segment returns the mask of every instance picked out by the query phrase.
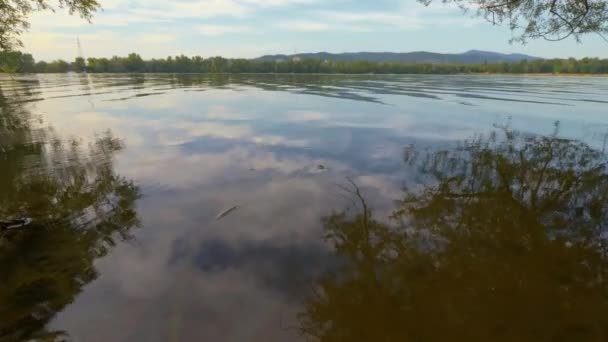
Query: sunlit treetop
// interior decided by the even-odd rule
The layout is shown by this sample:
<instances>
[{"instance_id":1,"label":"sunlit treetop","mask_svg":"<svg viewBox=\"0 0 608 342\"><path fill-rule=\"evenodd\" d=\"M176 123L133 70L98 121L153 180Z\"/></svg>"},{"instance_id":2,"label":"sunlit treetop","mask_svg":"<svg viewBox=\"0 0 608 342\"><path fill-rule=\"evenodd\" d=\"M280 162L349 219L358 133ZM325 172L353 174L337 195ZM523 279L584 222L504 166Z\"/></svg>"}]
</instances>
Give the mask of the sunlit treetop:
<instances>
[{"instance_id":1,"label":"sunlit treetop","mask_svg":"<svg viewBox=\"0 0 608 342\"><path fill-rule=\"evenodd\" d=\"M58 0L54 1L42 0L0 0L0 51L11 49L22 45L19 36L29 28L29 19L32 13L40 11L54 11L58 9L65 9L71 14L76 14L86 20L90 20L94 12L100 8L100 3L96 0Z\"/></svg>"}]
</instances>

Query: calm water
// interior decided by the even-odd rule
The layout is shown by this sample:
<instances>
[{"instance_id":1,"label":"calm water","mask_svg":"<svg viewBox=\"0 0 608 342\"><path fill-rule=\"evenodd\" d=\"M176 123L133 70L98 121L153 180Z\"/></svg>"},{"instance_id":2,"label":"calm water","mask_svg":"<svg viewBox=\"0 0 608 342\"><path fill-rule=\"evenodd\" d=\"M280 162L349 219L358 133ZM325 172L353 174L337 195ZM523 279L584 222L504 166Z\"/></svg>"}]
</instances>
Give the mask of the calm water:
<instances>
[{"instance_id":1,"label":"calm water","mask_svg":"<svg viewBox=\"0 0 608 342\"><path fill-rule=\"evenodd\" d=\"M0 78L0 325L0 341L17 341L32 338L80 341L220 341L353 340L372 341L516 340L547 341L608 339L608 266L604 245L604 231L608 226L608 172L604 151L608 146L608 78L429 76L244 76L211 77L195 75L30 75Z\"/></svg>"}]
</instances>

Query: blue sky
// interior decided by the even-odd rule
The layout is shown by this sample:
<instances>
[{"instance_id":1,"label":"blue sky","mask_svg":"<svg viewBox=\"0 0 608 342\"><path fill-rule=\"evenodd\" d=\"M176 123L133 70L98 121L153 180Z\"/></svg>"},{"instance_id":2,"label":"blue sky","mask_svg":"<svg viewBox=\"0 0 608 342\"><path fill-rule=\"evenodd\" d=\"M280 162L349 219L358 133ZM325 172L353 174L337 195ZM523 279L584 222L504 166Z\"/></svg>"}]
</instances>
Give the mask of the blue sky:
<instances>
[{"instance_id":1,"label":"blue sky","mask_svg":"<svg viewBox=\"0 0 608 342\"><path fill-rule=\"evenodd\" d=\"M544 57L608 57L608 44L598 36L586 36L580 44L572 39L560 42L532 41L525 45L508 43L512 33L505 27L495 27L470 13L464 14L459 9L437 3L426 8L415 0L375 0L371 1L337 0L100 0L104 9L96 15L91 24L60 11L34 14L30 31L23 36L26 50L34 54L37 59L73 59L77 54L76 37L80 38L85 56L100 56L125 55L130 52L137 52L146 58L180 54L205 56L254 57L266 54L327 51L332 52L377 51L406 52L410 51L463 52L472 49L524 53Z\"/></svg>"}]
</instances>

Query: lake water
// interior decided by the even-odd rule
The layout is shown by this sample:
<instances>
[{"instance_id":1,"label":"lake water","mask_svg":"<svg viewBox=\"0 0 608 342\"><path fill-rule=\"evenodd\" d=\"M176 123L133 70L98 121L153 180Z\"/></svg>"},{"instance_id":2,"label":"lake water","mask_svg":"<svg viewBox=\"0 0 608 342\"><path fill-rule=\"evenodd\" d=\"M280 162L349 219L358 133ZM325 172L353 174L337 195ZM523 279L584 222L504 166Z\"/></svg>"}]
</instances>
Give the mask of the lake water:
<instances>
[{"instance_id":1,"label":"lake water","mask_svg":"<svg viewBox=\"0 0 608 342\"><path fill-rule=\"evenodd\" d=\"M55 337L75 341L281 341L314 338L321 340L525 340L602 340L608 337L608 289L603 239L608 223L608 174L604 152L608 144L608 78L463 76L85 75L0 75L0 220L5 228L0 237L0 341Z\"/></svg>"}]
</instances>

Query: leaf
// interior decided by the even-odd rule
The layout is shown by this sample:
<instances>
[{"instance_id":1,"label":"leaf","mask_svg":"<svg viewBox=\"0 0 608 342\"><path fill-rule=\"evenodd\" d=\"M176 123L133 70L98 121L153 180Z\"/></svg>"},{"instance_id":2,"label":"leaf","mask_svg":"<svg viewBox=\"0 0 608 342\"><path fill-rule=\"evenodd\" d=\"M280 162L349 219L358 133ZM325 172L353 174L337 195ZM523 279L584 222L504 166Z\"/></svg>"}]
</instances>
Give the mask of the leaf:
<instances>
[{"instance_id":1,"label":"leaf","mask_svg":"<svg viewBox=\"0 0 608 342\"><path fill-rule=\"evenodd\" d=\"M223 211L217 215L215 220L218 221L225 217L237 209L238 209L238 206L234 206L228 209Z\"/></svg>"}]
</instances>

